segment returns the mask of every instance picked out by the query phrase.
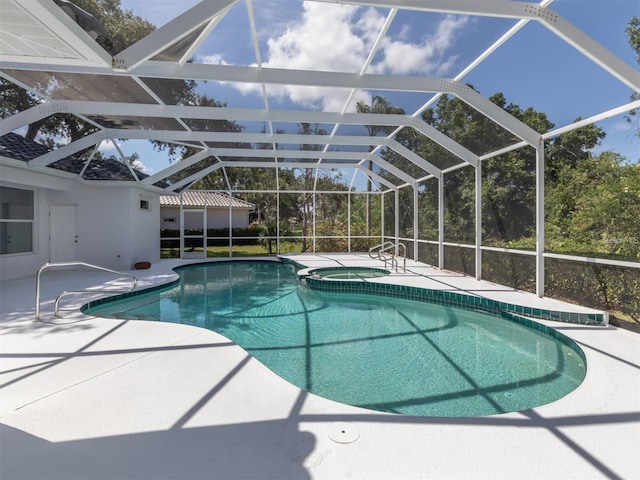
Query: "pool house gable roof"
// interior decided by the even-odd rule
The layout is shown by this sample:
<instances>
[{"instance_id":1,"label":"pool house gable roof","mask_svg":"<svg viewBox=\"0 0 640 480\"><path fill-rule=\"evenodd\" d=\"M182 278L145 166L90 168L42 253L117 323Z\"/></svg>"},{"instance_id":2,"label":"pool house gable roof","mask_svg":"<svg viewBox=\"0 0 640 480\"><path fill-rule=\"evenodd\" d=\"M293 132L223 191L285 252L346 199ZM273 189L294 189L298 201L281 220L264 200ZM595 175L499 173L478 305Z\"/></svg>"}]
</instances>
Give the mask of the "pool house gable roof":
<instances>
[{"instance_id":1,"label":"pool house gable roof","mask_svg":"<svg viewBox=\"0 0 640 480\"><path fill-rule=\"evenodd\" d=\"M200 64L188 61L233 8L246 8L237 0L203 0L112 58L52 0L4 0L0 9L0 75L41 98L43 103L0 121L0 136L57 113L73 114L96 127L97 131L53 151L44 152L25 161L25 168L52 167L78 173L72 160L78 152L122 139L156 140L196 148L200 153L144 178L124 163L117 162L122 173L115 174L115 163L104 167L92 160L87 166L100 170L95 178L124 181L122 176L149 189L179 190L217 169L244 166L264 167L266 162L254 162L255 157L271 158L273 167L291 167L281 159L285 155L306 161L306 168L349 168L375 180L379 188L395 189L430 177L441 178L446 171L466 165L478 166L480 161L527 145L538 149L545 138L637 108L639 100L549 132L535 131L463 82L463 77L482 62L530 21L536 22L636 92L640 92L640 73L575 27L549 7L553 0L536 3L502 0L348 0L312 0L321 3L340 3L388 10L386 21L360 71L348 72L274 68L264 65L259 54L258 31L250 2L245 6L249 11L249 27L256 56L254 65ZM370 66L396 17L401 10L512 19L518 22L456 76L449 78L370 73ZM444 94L457 97L519 139L513 145L479 156L421 120L420 115ZM169 105L144 79L166 80L175 79L252 84L262 87L264 109ZM311 109L280 110L269 100L268 87L335 87L352 92L341 111L322 112ZM350 113L349 107L357 91L422 92L434 95L408 115ZM446 149L461 161L456 166L442 170L430 159L419 156L396 140L397 133L408 126ZM266 133L218 133L193 130L184 119L211 119L265 123ZM276 134L273 125L280 122L334 124L332 131L324 136ZM393 151L426 172L424 177L415 178L381 159L380 153L385 149ZM349 135L339 134L340 126L365 126L379 124L395 127L388 136ZM325 147L309 155L302 151L279 151L277 143L320 144ZM51 85L60 74L76 84L69 92L43 91L38 84ZM257 153L257 149L216 148L215 141L270 145L274 148ZM208 157L215 159L216 166L208 162L174 184L170 177ZM399 179L399 185L381 180L380 171ZM141 119L138 128L116 117ZM88 167L79 170L86 177Z\"/></svg>"}]
</instances>

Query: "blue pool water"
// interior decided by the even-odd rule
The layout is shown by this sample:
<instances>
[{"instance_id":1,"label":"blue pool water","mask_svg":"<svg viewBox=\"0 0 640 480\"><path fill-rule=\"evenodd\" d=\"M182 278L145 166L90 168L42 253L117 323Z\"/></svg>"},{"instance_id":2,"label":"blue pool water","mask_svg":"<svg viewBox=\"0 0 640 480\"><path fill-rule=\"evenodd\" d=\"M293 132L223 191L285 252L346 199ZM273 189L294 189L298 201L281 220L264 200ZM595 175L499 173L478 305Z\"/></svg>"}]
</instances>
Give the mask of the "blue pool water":
<instances>
[{"instance_id":1,"label":"blue pool water","mask_svg":"<svg viewBox=\"0 0 640 480\"><path fill-rule=\"evenodd\" d=\"M196 325L218 332L235 342L280 376L301 388L335 401L381 411L424 416L475 416L522 410L551 402L569 393L581 383L586 373L583 357L571 347L547 334L499 317L458 308L390 297L312 291L299 282L294 267L279 262L230 261L180 269L180 281L175 286L106 303L86 310L91 315L132 319L155 320Z\"/></svg>"}]
</instances>

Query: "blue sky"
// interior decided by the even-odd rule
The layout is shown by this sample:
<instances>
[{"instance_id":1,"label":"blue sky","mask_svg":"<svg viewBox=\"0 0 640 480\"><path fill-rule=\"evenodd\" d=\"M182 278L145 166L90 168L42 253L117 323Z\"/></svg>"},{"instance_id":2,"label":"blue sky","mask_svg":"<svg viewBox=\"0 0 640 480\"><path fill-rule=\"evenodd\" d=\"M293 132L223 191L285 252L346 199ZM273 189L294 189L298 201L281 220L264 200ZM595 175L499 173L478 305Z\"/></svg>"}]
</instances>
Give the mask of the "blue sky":
<instances>
[{"instance_id":1,"label":"blue sky","mask_svg":"<svg viewBox=\"0 0 640 480\"><path fill-rule=\"evenodd\" d=\"M543 111L557 127L570 123L577 117L585 118L628 102L631 90L536 22L530 23L463 79L486 96L502 91L509 102ZM314 68L320 70L359 71L387 14L387 10L293 0L253 0L253 4L263 65L281 68ZM485 49L516 22L508 19L443 15L400 11L367 73L391 73L445 77L454 77ZM630 65L638 66L634 55L623 31L631 17L640 14L640 3L636 0L555 0L550 7ZM195 62L242 65L254 65L256 59L251 42L246 4L243 0L230 11L195 55ZM320 110L341 111L348 92L318 88L269 88L269 103L274 108L311 108ZM197 3L197 0L121 0L122 7L160 26ZM640 141L623 115L597 124L608 133L599 150L614 149L635 162L640 158ZM237 85L209 82L200 86L201 91L233 107L265 108L261 93L254 85ZM348 110L359 100L367 101L373 94L381 94L410 114L430 98L431 94L400 94L362 91L357 93ZM166 165L166 158L154 152L143 142L128 141L121 144L126 155L137 150L149 171L156 171Z\"/></svg>"}]
</instances>

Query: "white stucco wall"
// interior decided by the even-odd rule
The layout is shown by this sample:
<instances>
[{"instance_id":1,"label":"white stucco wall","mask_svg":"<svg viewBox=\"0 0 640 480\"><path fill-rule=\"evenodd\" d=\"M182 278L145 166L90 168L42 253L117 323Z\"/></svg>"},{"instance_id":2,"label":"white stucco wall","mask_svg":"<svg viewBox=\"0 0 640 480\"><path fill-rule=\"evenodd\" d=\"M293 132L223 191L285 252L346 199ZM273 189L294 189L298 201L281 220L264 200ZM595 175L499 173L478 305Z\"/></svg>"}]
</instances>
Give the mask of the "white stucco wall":
<instances>
[{"instance_id":1,"label":"white stucco wall","mask_svg":"<svg viewBox=\"0 0 640 480\"><path fill-rule=\"evenodd\" d=\"M226 228L229 224L229 213L228 208L221 208L207 207L207 228ZM161 228L168 229L180 229L180 211L179 207L169 207L163 206L160 210L160 222ZM249 224L249 210L235 208L232 212L232 228L246 228ZM185 228L189 229L202 227L202 215L191 214L186 216L185 223ZM164 222L165 218L174 218L176 222Z\"/></svg>"},{"instance_id":2,"label":"white stucco wall","mask_svg":"<svg viewBox=\"0 0 640 480\"><path fill-rule=\"evenodd\" d=\"M35 190L35 205L34 253L0 256L0 281L34 275L42 264L49 262L49 210L52 205L77 205L77 229L78 239L76 260L118 270L130 270L137 261L157 262L160 258L160 241L159 194L135 188L89 185L74 180L54 178L31 171L26 171L2 166L0 177L2 185ZM150 210L140 210L140 196L149 201Z\"/></svg>"},{"instance_id":3,"label":"white stucco wall","mask_svg":"<svg viewBox=\"0 0 640 480\"><path fill-rule=\"evenodd\" d=\"M160 213L159 195L136 189L130 189L130 204L134 206L131 211L131 234L130 241L131 249L129 262L132 265L138 262L147 261L153 263L160 259ZM138 207L141 199L149 200L150 210L143 210Z\"/></svg>"},{"instance_id":4,"label":"white stucco wall","mask_svg":"<svg viewBox=\"0 0 640 480\"><path fill-rule=\"evenodd\" d=\"M67 179L52 177L34 172L30 172L20 169L16 169L0 165L0 185L33 190L35 203L34 218L35 224L34 228L33 247L34 251L30 253L24 253L9 255L0 255L0 280L12 279L35 275L40 267L49 261L49 200L48 196L49 188L67 189L72 187L73 182Z\"/></svg>"}]
</instances>

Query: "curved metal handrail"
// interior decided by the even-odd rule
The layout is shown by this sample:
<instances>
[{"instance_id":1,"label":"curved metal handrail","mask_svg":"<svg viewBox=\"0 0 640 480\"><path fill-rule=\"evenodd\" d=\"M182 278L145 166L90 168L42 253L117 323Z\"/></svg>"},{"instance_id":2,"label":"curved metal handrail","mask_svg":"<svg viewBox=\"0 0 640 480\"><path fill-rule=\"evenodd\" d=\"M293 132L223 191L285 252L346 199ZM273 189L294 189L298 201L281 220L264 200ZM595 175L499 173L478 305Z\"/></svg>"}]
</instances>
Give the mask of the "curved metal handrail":
<instances>
[{"instance_id":1,"label":"curved metal handrail","mask_svg":"<svg viewBox=\"0 0 640 480\"><path fill-rule=\"evenodd\" d=\"M381 260L381 255L382 251L388 249L389 247L394 245L392 241L387 241L380 244L374 246L369 249L369 254L370 258L376 258ZM379 249L374 257L373 253L376 249Z\"/></svg>"},{"instance_id":2,"label":"curved metal handrail","mask_svg":"<svg viewBox=\"0 0 640 480\"><path fill-rule=\"evenodd\" d=\"M387 265L387 261L391 260L391 268L394 269L394 262L396 272L398 272L399 265L396 256L400 256L399 250L402 250L403 266L403 271L406 272L406 247L402 242L395 243L388 241L370 248L369 251L369 255L371 258L375 258L372 252L377 249L377 258L380 260L384 261L385 269ZM387 257L384 253L390 250L393 250L391 257Z\"/></svg>"},{"instance_id":3,"label":"curved metal handrail","mask_svg":"<svg viewBox=\"0 0 640 480\"><path fill-rule=\"evenodd\" d=\"M402 256L403 260L403 272L406 272L406 248L405 244L399 242L394 246L398 247L398 254L396 255L401 256ZM396 263L396 273L398 270L398 266ZM400 254L400 249L402 253L401 255Z\"/></svg>"},{"instance_id":4,"label":"curved metal handrail","mask_svg":"<svg viewBox=\"0 0 640 480\"><path fill-rule=\"evenodd\" d=\"M47 263L41 266L37 273L36 280L35 318L37 321L40 316L40 283L41 275L45 270L56 267L84 266L93 269L115 274L117 275L131 278L133 282L132 286L126 290L109 290L109 292L118 293L125 293L133 290L137 285L137 279L134 275L82 262L60 262L56 263ZM64 295L74 294L95 293L95 291L89 290L85 290L83 291L63 291L56 299L54 305L54 316L58 317L58 309L60 300Z\"/></svg>"}]
</instances>

